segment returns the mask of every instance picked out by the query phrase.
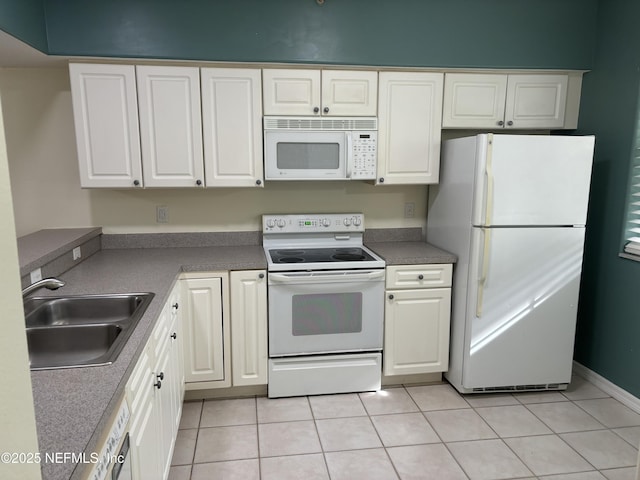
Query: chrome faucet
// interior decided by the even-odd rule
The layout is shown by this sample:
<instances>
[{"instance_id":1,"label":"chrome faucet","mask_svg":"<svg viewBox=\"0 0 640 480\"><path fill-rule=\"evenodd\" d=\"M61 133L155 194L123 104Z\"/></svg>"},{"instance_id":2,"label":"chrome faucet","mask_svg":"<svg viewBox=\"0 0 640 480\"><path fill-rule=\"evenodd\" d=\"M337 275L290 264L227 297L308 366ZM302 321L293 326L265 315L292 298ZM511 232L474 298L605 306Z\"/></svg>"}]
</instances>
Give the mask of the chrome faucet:
<instances>
[{"instance_id":1,"label":"chrome faucet","mask_svg":"<svg viewBox=\"0 0 640 480\"><path fill-rule=\"evenodd\" d=\"M50 277L38 281L30 285L22 290L22 294L23 298L24 298L31 293L36 290L43 287L51 290L55 290L65 285L65 282L56 278Z\"/></svg>"}]
</instances>

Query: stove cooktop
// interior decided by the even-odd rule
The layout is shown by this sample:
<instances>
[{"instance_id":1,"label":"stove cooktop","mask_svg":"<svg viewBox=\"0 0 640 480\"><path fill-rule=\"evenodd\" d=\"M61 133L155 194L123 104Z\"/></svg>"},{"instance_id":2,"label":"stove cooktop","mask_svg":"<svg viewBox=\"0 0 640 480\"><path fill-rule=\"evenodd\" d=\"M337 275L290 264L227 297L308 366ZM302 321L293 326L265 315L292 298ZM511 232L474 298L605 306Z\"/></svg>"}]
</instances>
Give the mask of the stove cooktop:
<instances>
[{"instance_id":1,"label":"stove cooktop","mask_svg":"<svg viewBox=\"0 0 640 480\"><path fill-rule=\"evenodd\" d=\"M349 248L308 248L272 249L268 251L272 262L276 264L309 263L344 262L351 262L374 261L376 259L363 249L358 247L353 247Z\"/></svg>"}]
</instances>

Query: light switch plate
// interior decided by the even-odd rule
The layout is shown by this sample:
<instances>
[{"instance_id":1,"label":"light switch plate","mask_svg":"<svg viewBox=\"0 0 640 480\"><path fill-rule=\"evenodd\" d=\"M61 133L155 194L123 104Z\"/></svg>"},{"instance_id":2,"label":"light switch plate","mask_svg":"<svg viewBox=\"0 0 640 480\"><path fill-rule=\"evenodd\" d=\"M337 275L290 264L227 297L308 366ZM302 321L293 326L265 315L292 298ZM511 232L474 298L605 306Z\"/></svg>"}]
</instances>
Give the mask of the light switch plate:
<instances>
[{"instance_id":1,"label":"light switch plate","mask_svg":"<svg viewBox=\"0 0 640 480\"><path fill-rule=\"evenodd\" d=\"M79 246L75 248L72 250L73 260L76 260L81 258L81 247Z\"/></svg>"}]
</instances>

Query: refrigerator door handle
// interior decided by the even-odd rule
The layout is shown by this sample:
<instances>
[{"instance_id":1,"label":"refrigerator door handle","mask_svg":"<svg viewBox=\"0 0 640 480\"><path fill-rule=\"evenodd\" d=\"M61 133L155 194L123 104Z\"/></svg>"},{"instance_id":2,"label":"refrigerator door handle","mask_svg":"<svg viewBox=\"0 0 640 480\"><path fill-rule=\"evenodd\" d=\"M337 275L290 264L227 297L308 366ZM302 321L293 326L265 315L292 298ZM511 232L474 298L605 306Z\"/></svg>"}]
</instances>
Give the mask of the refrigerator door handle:
<instances>
[{"instance_id":1,"label":"refrigerator door handle","mask_svg":"<svg viewBox=\"0 0 640 480\"><path fill-rule=\"evenodd\" d=\"M493 208L494 186L494 178L492 166L492 149L493 141L489 140L487 148L486 163L485 167L486 185L485 214L485 219L484 226L491 226Z\"/></svg>"},{"instance_id":2,"label":"refrigerator door handle","mask_svg":"<svg viewBox=\"0 0 640 480\"><path fill-rule=\"evenodd\" d=\"M482 315L483 300L484 290L487 278L489 267L489 258L491 238L491 229L481 229L483 236L483 245L481 261L479 263L481 267L478 280L476 307L476 317L480 318Z\"/></svg>"}]
</instances>

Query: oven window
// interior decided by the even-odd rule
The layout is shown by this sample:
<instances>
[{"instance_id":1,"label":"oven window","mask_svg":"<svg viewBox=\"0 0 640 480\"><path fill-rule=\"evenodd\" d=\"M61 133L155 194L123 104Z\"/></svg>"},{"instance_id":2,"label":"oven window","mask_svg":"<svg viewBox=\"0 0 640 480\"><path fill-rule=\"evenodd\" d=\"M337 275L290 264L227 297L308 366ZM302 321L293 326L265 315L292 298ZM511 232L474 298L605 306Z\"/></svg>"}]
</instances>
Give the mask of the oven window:
<instances>
[{"instance_id":1,"label":"oven window","mask_svg":"<svg viewBox=\"0 0 640 480\"><path fill-rule=\"evenodd\" d=\"M292 296L292 332L293 336L357 333L362 331L362 293L358 292L343 293L309 294Z\"/></svg>"},{"instance_id":2,"label":"oven window","mask_svg":"<svg viewBox=\"0 0 640 480\"><path fill-rule=\"evenodd\" d=\"M283 170L291 169L312 170L318 169L329 170L334 170L339 169L339 165L340 147L338 143L309 143L277 142L277 168Z\"/></svg>"}]
</instances>

